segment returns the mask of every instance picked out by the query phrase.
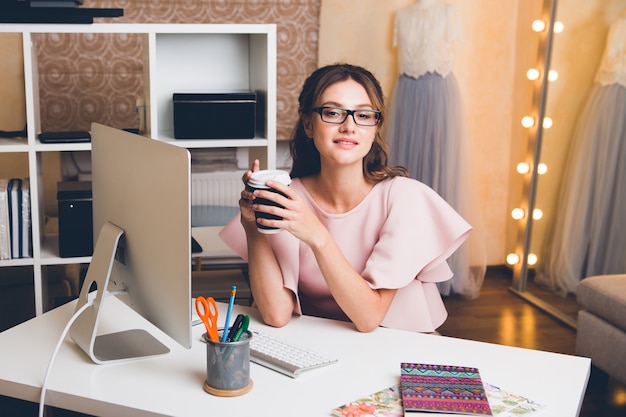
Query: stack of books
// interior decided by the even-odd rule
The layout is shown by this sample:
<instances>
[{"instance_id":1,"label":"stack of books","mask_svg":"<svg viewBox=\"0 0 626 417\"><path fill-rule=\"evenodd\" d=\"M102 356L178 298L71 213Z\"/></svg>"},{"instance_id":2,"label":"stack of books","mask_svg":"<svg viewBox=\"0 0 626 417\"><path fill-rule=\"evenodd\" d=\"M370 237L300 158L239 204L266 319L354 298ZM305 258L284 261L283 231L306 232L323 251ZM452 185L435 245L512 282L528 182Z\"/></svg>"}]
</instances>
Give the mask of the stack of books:
<instances>
[{"instance_id":1,"label":"stack of books","mask_svg":"<svg viewBox=\"0 0 626 417\"><path fill-rule=\"evenodd\" d=\"M467 415L503 417L535 416L545 410L544 406L522 396L505 391L493 385L483 382L477 368L470 367L413 363L401 363L400 383L338 407L332 410L333 415L339 417L408 417L420 415L444 415L448 416Z\"/></svg>"},{"instance_id":2,"label":"stack of books","mask_svg":"<svg viewBox=\"0 0 626 417\"><path fill-rule=\"evenodd\" d=\"M30 196L30 184L29 179L14 178L10 179L0 179L0 260L32 257L31 213Z\"/></svg>"}]
</instances>

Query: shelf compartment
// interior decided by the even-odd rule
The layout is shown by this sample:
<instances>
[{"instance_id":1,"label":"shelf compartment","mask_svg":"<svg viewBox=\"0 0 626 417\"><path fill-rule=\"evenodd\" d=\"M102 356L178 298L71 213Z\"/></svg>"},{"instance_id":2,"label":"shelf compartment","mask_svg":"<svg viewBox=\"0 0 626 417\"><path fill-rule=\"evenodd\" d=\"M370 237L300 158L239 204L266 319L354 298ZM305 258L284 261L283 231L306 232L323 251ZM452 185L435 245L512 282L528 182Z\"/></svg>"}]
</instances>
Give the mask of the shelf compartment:
<instances>
[{"instance_id":1,"label":"shelf compartment","mask_svg":"<svg viewBox=\"0 0 626 417\"><path fill-rule=\"evenodd\" d=\"M114 42L119 40L132 43L132 57L141 66L143 85L132 91L139 103L143 99L145 114L145 135L188 148L236 148L239 161L259 159L262 167L272 169L276 167L276 24L141 24L99 23L90 25L76 24L10 24L0 25L1 38L14 38L23 55L25 106L25 121L29 128L28 138L0 139L0 151L11 163L24 154L27 161L27 172L16 176L31 178L31 195L33 246L33 258L0 260L0 268L13 267L26 267L32 270L35 314L42 314L50 305L48 294L48 272L75 264L88 264L92 257L60 258L58 247L58 237L53 229L46 227L44 195L52 191L49 184L55 175L48 163L54 152L91 151L91 143L43 144L36 138L41 126L40 98L45 92L40 91L39 61L45 58L37 53L39 39L54 40L58 34L81 34L80 39L102 38L91 34L118 34L122 36L104 36ZM177 140L173 138L173 93L186 90L255 90L263 97L260 106L264 121L264 129L253 139Z\"/></svg>"}]
</instances>

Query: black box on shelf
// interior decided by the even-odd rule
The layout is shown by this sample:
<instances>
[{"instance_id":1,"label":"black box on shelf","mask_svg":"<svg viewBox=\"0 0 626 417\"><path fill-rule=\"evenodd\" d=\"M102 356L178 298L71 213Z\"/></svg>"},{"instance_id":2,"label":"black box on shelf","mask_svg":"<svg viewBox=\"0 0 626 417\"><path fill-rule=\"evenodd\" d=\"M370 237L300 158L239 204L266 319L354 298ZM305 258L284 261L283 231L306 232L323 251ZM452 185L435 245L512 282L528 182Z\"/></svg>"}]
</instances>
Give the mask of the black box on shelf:
<instances>
[{"instance_id":1,"label":"black box on shelf","mask_svg":"<svg viewBox=\"0 0 626 417\"><path fill-rule=\"evenodd\" d=\"M93 224L92 201L92 192L91 181L73 181L69 182L61 182L57 183L57 193L59 224L59 255L62 257L68 257L91 256L93 253Z\"/></svg>"},{"instance_id":2,"label":"black box on shelf","mask_svg":"<svg viewBox=\"0 0 626 417\"><path fill-rule=\"evenodd\" d=\"M173 93L174 137L178 139L250 139L255 136L257 109L257 93L253 91L242 91L238 92L210 93Z\"/></svg>"}]
</instances>

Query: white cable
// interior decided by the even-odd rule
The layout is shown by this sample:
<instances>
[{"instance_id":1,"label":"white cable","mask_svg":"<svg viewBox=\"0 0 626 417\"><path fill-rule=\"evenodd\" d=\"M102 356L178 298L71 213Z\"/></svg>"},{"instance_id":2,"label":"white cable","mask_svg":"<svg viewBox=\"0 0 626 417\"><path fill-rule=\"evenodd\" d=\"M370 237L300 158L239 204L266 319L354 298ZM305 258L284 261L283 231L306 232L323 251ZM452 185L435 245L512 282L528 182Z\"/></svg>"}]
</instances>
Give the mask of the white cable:
<instances>
[{"instance_id":1,"label":"white cable","mask_svg":"<svg viewBox=\"0 0 626 417\"><path fill-rule=\"evenodd\" d=\"M82 306L79 310L75 312L66 325L56 345L49 362L42 385L39 404L39 417L43 417L45 405L45 397L47 380L54 361L65 338L74 321L89 307L93 306L93 301L90 301ZM126 289L123 289L110 292L105 292L104 298L123 294L127 293Z\"/></svg>"},{"instance_id":2,"label":"white cable","mask_svg":"<svg viewBox=\"0 0 626 417\"><path fill-rule=\"evenodd\" d=\"M59 339L51 357L46 371L42 385L39 406L39 417L43 417L44 413L46 385L53 363L58 352L70 328L73 323L88 307L92 306L93 302L89 302L81 307L78 311L75 312L66 325L60 338Z\"/></svg>"}]
</instances>

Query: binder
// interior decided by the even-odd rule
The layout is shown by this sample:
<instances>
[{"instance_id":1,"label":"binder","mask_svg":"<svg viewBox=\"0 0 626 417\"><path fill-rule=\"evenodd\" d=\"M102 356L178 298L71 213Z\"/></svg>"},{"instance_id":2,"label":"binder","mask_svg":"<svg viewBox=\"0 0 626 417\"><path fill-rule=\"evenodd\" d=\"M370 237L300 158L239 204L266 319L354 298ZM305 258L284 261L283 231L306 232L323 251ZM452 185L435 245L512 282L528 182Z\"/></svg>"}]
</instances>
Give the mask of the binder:
<instances>
[{"instance_id":1,"label":"binder","mask_svg":"<svg viewBox=\"0 0 626 417\"><path fill-rule=\"evenodd\" d=\"M32 257L31 221L30 208L30 184L28 179L13 178L9 180L7 189L8 199L8 213L9 235L11 258Z\"/></svg>"},{"instance_id":2,"label":"binder","mask_svg":"<svg viewBox=\"0 0 626 417\"><path fill-rule=\"evenodd\" d=\"M8 188L9 212L9 233L10 237L12 258L14 259L19 257L20 235L19 231L20 229L20 216L19 214L21 210L20 204L21 196L21 186L22 180L18 178L13 178L9 180Z\"/></svg>"},{"instance_id":3,"label":"binder","mask_svg":"<svg viewBox=\"0 0 626 417\"><path fill-rule=\"evenodd\" d=\"M32 257L31 219L30 198L30 184L29 179L25 179L22 181L21 194L21 208L20 215L21 219L20 226L20 258Z\"/></svg>"},{"instance_id":4,"label":"binder","mask_svg":"<svg viewBox=\"0 0 626 417\"><path fill-rule=\"evenodd\" d=\"M4 179L0 179L0 260L11 259L11 247L10 243L9 220L8 188L8 180Z\"/></svg>"}]
</instances>

